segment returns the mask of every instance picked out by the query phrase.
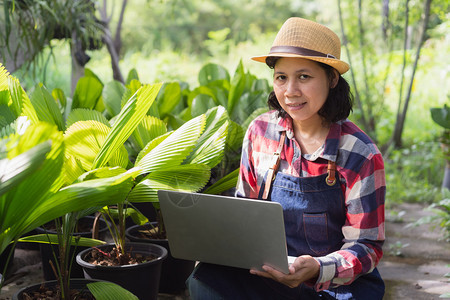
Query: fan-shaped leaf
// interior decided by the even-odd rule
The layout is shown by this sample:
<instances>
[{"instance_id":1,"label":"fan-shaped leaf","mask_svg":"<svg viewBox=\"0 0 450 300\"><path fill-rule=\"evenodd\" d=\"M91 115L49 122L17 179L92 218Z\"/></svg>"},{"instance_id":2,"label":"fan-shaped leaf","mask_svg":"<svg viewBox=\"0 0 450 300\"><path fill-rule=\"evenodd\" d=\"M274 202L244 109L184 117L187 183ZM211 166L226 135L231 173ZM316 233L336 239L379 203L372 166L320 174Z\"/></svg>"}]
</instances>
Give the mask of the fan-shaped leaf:
<instances>
[{"instance_id":1,"label":"fan-shaped leaf","mask_svg":"<svg viewBox=\"0 0 450 300\"><path fill-rule=\"evenodd\" d=\"M65 131L66 156L73 156L80 161L85 171L89 171L93 169L92 167L95 159L106 142L107 137L111 129L102 123L95 121L80 121L75 123ZM120 145L116 151L112 154L108 163L111 167L120 166L125 168L128 164L128 154L124 146Z\"/></svg>"},{"instance_id":2,"label":"fan-shaped leaf","mask_svg":"<svg viewBox=\"0 0 450 300\"><path fill-rule=\"evenodd\" d=\"M103 96L103 101L107 110L111 116L114 116L119 114L121 109L121 103L122 97L126 89L121 82L117 81L112 81L108 83L107 83L103 89L102 98Z\"/></svg>"},{"instance_id":3,"label":"fan-shaped leaf","mask_svg":"<svg viewBox=\"0 0 450 300\"><path fill-rule=\"evenodd\" d=\"M94 109L96 106L98 101L102 94L103 85L98 78L90 76L86 77L86 76L80 78L77 83L75 91L73 96L72 109L79 108L85 108Z\"/></svg>"},{"instance_id":4,"label":"fan-shaped leaf","mask_svg":"<svg viewBox=\"0 0 450 300\"><path fill-rule=\"evenodd\" d=\"M207 140L203 143L201 147L197 149L194 153L192 163L200 163L205 164L212 168L213 167L220 163L223 157L225 148L228 130L228 122L226 122Z\"/></svg>"},{"instance_id":5,"label":"fan-shaped leaf","mask_svg":"<svg viewBox=\"0 0 450 300\"><path fill-rule=\"evenodd\" d=\"M135 131L133 132L133 136L141 150L142 148L155 138L164 134L168 131L167 130L165 123L161 120L155 117L147 115L137 127Z\"/></svg>"},{"instance_id":6,"label":"fan-shaped leaf","mask_svg":"<svg viewBox=\"0 0 450 300\"><path fill-rule=\"evenodd\" d=\"M158 137L157 137L148 143L147 144L140 152L137 157L135 163L135 165L138 165L140 160L152 150L173 133L171 132L169 132L165 134Z\"/></svg>"},{"instance_id":7,"label":"fan-shaped leaf","mask_svg":"<svg viewBox=\"0 0 450 300\"><path fill-rule=\"evenodd\" d=\"M142 174L152 172L164 168L180 165L192 150L194 147L204 128L206 120L205 115L202 115L187 122L171 134L171 135L145 155L136 165L142 169Z\"/></svg>"},{"instance_id":8,"label":"fan-shaped leaf","mask_svg":"<svg viewBox=\"0 0 450 300\"><path fill-rule=\"evenodd\" d=\"M239 168L238 168L223 177L212 185L207 188L203 193L208 194L220 194L234 187L236 187L238 179L239 173Z\"/></svg>"},{"instance_id":9,"label":"fan-shaped leaf","mask_svg":"<svg viewBox=\"0 0 450 300\"><path fill-rule=\"evenodd\" d=\"M81 108L79 109L75 109L71 111L67 118L66 122L66 126L67 128L71 126L73 124L78 121L82 121L93 120L97 121L106 125L109 127L111 127L109 122L104 115L100 112L96 110L94 110Z\"/></svg>"},{"instance_id":10,"label":"fan-shaped leaf","mask_svg":"<svg viewBox=\"0 0 450 300\"><path fill-rule=\"evenodd\" d=\"M146 85L140 88L133 97L130 98L118 116L101 149L94 161L92 168L93 169L104 166L109 159L125 142L143 119L154 100L162 84L155 84L153 85Z\"/></svg>"},{"instance_id":11,"label":"fan-shaped leaf","mask_svg":"<svg viewBox=\"0 0 450 300\"><path fill-rule=\"evenodd\" d=\"M164 118L167 114L171 113L181 100L181 88L179 82L172 82L170 83L166 83L163 87L158 95L157 100L159 111L161 118Z\"/></svg>"},{"instance_id":12,"label":"fan-shaped leaf","mask_svg":"<svg viewBox=\"0 0 450 300\"><path fill-rule=\"evenodd\" d=\"M8 81L9 73L4 66L0 63L0 91L8 90Z\"/></svg>"},{"instance_id":13,"label":"fan-shaped leaf","mask_svg":"<svg viewBox=\"0 0 450 300\"><path fill-rule=\"evenodd\" d=\"M125 300L138 300L138 297L133 294L127 290L116 284L111 282L101 281L103 282L96 282L87 284L88 289L90 290L95 299L110 300L114 300L118 299Z\"/></svg>"},{"instance_id":14,"label":"fan-shaped leaf","mask_svg":"<svg viewBox=\"0 0 450 300\"><path fill-rule=\"evenodd\" d=\"M159 189L174 190L193 192L197 191L204 187L210 178L210 169L207 165L199 164L190 164L188 165L184 165L162 169L151 173L147 176L138 184L137 184L128 197L128 201L133 202L158 202L157 192Z\"/></svg>"},{"instance_id":15,"label":"fan-shaped leaf","mask_svg":"<svg viewBox=\"0 0 450 300\"><path fill-rule=\"evenodd\" d=\"M38 84L33 92L31 96L31 102L35 110L39 120L47 122L51 124L57 125L59 130L64 131L65 127L62 115L60 110L55 100L47 90L40 84Z\"/></svg>"}]
</instances>

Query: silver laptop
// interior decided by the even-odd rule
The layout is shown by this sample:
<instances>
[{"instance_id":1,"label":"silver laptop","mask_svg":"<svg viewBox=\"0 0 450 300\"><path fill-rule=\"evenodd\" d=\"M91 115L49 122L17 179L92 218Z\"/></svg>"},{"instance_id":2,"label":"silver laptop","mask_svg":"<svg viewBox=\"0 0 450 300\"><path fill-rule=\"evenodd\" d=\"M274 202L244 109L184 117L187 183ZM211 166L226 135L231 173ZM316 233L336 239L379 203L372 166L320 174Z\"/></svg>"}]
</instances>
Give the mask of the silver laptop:
<instances>
[{"instance_id":1,"label":"silver laptop","mask_svg":"<svg viewBox=\"0 0 450 300\"><path fill-rule=\"evenodd\" d=\"M261 270L262 265L268 265L284 273L289 273L288 266L296 257L288 257L286 243L282 206L276 202L194 193L190 193L174 191L159 190L158 195L162 214L167 233L170 250L173 257L177 258L204 262L248 269L253 268Z\"/></svg>"}]
</instances>

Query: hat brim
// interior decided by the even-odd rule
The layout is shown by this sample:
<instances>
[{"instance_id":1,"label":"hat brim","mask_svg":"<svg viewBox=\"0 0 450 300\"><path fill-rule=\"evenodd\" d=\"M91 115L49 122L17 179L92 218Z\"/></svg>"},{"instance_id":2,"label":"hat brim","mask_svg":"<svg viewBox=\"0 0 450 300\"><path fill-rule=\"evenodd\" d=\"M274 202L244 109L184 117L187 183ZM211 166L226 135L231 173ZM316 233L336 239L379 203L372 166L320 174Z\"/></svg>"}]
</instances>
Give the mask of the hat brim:
<instances>
[{"instance_id":1,"label":"hat brim","mask_svg":"<svg viewBox=\"0 0 450 300\"><path fill-rule=\"evenodd\" d=\"M289 53L272 53L268 55L252 57L251 59L259 62L266 63L266 58L269 57L285 57L302 58L319 62L326 64L336 69L341 75L348 71L350 67L347 63L341 60L332 58L312 56L305 56L297 54Z\"/></svg>"}]
</instances>

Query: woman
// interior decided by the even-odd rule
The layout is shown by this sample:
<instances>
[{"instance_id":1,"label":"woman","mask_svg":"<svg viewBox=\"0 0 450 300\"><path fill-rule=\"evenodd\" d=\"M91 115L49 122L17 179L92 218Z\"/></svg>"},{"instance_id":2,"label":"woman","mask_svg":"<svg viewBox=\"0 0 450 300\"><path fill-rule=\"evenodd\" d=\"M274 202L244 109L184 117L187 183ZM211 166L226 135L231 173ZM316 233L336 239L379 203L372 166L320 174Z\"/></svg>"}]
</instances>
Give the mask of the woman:
<instances>
[{"instance_id":1,"label":"woman","mask_svg":"<svg viewBox=\"0 0 450 300\"><path fill-rule=\"evenodd\" d=\"M382 299L384 292L384 284L376 268L382 256L382 245L384 241L384 211L385 183L383 159L376 146L367 135L348 119L352 106L349 85L341 75L349 69L348 64L340 60L340 41L336 34L323 25L300 18L290 18L283 25L276 37L269 54L252 58L274 69L273 90L268 101L273 110L256 118L249 127L244 140L237 196L251 198L266 199L279 202L283 206L288 255L298 257L291 266L289 274L284 274L267 266L263 267L264 271L246 270L200 263L189 279L188 284L192 299Z\"/></svg>"}]
</instances>

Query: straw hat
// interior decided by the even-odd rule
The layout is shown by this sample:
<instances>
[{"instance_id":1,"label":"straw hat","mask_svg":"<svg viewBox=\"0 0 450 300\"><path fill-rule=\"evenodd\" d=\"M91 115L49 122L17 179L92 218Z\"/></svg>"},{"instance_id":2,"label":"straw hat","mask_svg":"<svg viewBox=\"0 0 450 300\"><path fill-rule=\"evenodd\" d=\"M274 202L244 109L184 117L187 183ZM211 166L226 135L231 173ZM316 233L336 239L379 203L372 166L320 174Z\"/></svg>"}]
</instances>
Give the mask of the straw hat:
<instances>
[{"instance_id":1,"label":"straw hat","mask_svg":"<svg viewBox=\"0 0 450 300\"><path fill-rule=\"evenodd\" d=\"M297 57L317 61L332 66L341 74L349 70L349 65L345 62L340 60L341 46L339 37L331 30L327 27L312 21L296 17L288 19L282 26L275 39L268 55L262 56L252 57L253 60L266 63L266 57Z\"/></svg>"}]
</instances>

